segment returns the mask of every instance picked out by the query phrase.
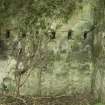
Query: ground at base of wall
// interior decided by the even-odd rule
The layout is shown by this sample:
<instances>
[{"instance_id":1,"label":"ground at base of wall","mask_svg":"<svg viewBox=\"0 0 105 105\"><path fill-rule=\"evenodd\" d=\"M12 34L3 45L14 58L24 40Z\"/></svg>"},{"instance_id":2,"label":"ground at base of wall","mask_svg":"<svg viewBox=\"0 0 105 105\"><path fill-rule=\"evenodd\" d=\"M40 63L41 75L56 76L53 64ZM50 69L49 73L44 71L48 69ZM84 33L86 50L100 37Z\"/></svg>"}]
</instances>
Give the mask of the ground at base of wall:
<instances>
[{"instance_id":1,"label":"ground at base of wall","mask_svg":"<svg viewBox=\"0 0 105 105\"><path fill-rule=\"evenodd\" d=\"M87 94L78 94L69 96L64 96L48 97L40 97L24 96L17 97L13 96L0 96L0 105L95 105L95 101L95 99L91 96L93 95ZM102 105L100 104L96 104L97 105Z\"/></svg>"}]
</instances>

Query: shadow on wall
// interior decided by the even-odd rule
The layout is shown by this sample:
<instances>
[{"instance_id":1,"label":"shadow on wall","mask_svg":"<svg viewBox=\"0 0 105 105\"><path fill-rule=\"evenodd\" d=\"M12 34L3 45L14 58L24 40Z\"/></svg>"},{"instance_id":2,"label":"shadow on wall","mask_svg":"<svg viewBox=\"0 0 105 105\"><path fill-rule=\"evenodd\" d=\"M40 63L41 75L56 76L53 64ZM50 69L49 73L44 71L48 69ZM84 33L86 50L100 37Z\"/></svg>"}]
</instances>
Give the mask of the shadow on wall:
<instances>
[{"instance_id":1,"label":"shadow on wall","mask_svg":"<svg viewBox=\"0 0 105 105\"><path fill-rule=\"evenodd\" d=\"M9 51L8 44L8 40L10 37L10 30L5 30L5 32L4 33L0 33L0 59L5 60L8 58L8 49Z\"/></svg>"},{"instance_id":2,"label":"shadow on wall","mask_svg":"<svg viewBox=\"0 0 105 105\"><path fill-rule=\"evenodd\" d=\"M0 39L0 59L5 60L7 59L7 47L4 41L5 40Z\"/></svg>"}]
</instances>

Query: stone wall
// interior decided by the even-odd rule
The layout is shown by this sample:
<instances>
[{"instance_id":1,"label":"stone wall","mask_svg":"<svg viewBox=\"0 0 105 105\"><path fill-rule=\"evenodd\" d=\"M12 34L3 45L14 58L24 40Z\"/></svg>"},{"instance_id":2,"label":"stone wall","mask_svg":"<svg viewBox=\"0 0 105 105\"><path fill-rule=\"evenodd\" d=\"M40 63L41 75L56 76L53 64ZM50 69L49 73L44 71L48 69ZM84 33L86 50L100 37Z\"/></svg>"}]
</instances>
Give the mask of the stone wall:
<instances>
[{"instance_id":1,"label":"stone wall","mask_svg":"<svg viewBox=\"0 0 105 105\"><path fill-rule=\"evenodd\" d=\"M50 41L47 45L47 47L48 51L52 52L53 59L51 64L49 64L48 68L44 71L41 72L41 80L39 80L39 74L40 70L36 68L31 72L31 74L24 85L21 89L21 94L24 95L39 95L39 90L41 96L46 96L65 95L69 95L73 93L77 93L87 91L91 90L90 89L90 77L92 72L91 59L90 61L91 54L90 47L89 43L91 39L91 34L93 33L89 33L88 37L85 40L84 37L84 32L90 30L93 24L93 7L90 2L84 1L82 5L82 8L77 8L72 16L69 20L68 23L64 24L60 28L56 30L56 39ZM11 57L9 60L5 61L0 61L0 65L4 65L2 66L0 66L1 67L0 72L1 77L0 82L2 82L3 76L7 76L6 71L12 70L10 69L13 68L15 64L15 59L14 61ZM67 39L68 32L71 28L73 30L72 39ZM11 62L9 65L7 63L8 61ZM39 81L41 81L40 85L39 82ZM9 74L10 76L13 74Z\"/></svg>"}]
</instances>

